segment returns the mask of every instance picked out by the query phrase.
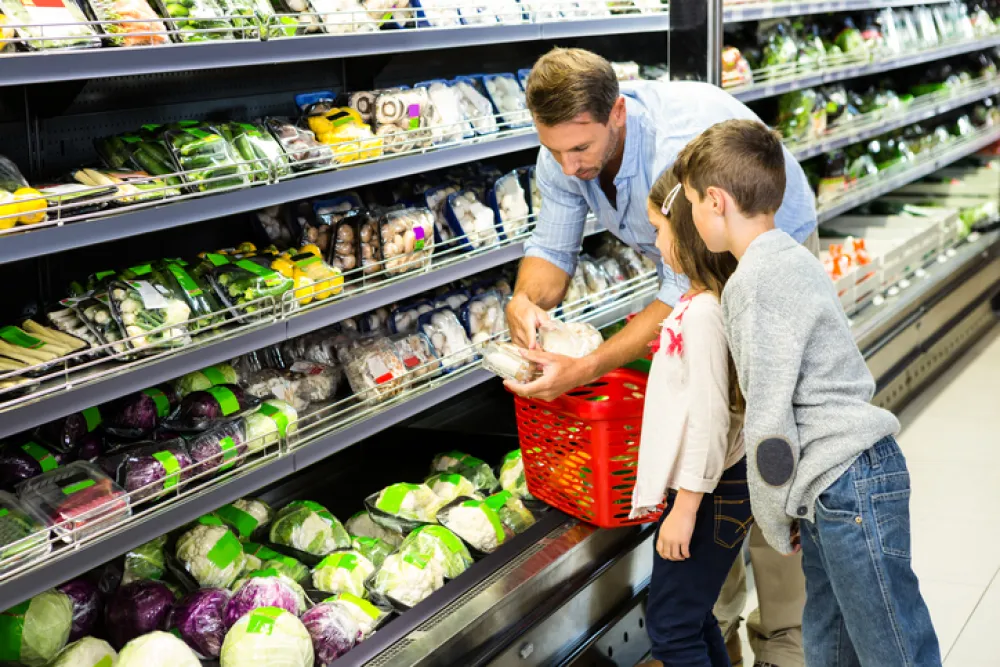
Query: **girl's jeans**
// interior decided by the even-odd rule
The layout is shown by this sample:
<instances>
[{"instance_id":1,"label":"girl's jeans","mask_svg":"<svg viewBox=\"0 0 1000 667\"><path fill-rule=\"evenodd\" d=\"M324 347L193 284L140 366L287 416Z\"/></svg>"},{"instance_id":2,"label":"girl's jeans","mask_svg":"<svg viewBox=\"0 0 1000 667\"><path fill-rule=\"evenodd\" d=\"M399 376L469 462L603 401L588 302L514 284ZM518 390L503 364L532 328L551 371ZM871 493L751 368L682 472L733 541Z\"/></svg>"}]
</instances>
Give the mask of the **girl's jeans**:
<instances>
[{"instance_id":1,"label":"girl's jeans","mask_svg":"<svg viewBox=\"0 0 1000 667\"><path fill-rule=\"evenodd\" d=\"M894 438L888 436L860 455L847 471L817 499L815 523L802 521L800 527L807 597L803 620L803 641L807 667L934 667L942 664L937 640L927 607L920 594L917 578L911 568L909 503L911 482L904 457Z\"/></svg>"},{"instance_id":2,"label":"girl's jeans","mask_svg":"<svg viewBox=\"0 0 1000 667\"><path fill-rule=\"evenodd\" d=\"M668 667L730 667L725 643L712 609L752 522L745 458L725 471L713 494L704 496L699 507L689 548L691 557L683 561L671 561L661 558L654 548L654 562L647 604L647 627L652 645L652 656ZM668 511L675 495L672 491L668 498ZM669 514L665 511L657 527L657 534L664 518Z\"/></svg>"}]
</instances>

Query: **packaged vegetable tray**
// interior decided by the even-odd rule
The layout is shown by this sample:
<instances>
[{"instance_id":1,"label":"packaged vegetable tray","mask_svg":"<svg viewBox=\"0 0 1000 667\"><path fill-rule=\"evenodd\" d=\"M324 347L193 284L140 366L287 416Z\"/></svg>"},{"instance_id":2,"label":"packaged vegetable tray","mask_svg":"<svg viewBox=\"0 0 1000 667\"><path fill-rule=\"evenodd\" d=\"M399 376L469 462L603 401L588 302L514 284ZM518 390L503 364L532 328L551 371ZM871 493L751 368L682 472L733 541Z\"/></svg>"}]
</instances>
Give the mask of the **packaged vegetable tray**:
<instances>
[{"instance_id":1,"label":"packaged vegetable tray","mask_svg":"<svg viewBox=\"0 0 1000 667\"><path fill-rule=\"evenodd\" d=\"M177 289L165 280L160 280L154 273L137 280L115 281L109 285L112 312L128 338L127 343L132 350L145 350L152 351L158 348L177 348L190 344L191 338L188 332L188 321L191 315L191 310Z\"/></svg>"},{"instance_id":2,"label":"packaged vegetable tray","mask_svg":"<svg viewBox=\"0 0 1000 667\"><path fill-rule=\"evenodd\" d=\"M344 364L345 373L352 390L359 400L365 403L380 402L390 399L402 392L407 375L406 367L389 341L383 338L374 338L368 343L349 350L345 350L341 358Z\"/></svg>"},{"instance_id":3,"label":"packaged vegetable tray","mask_svg":"<svg viewBox=\"0 0 1000 667\"><path fill-rule=\"evenodd\" d=\"M446 372L452 372L470 363L475 360L476 353L466 332L453 311L447 308L440 308L420 316L418 320L419 330L428 337Z\"/></svg>"},{"instance_id":4,"label":"packaged vegetable tray","mask_svg":"<svg viewBox=\"0 0 1000 667\"><path fill-rule=\"evenodd\" d=\"M405 553L397 552L387 557L374 576L366 580L366 587L373 602L382 605L388 604L398 612L406 612L444 585L444 573L438 563L429 556L416 552Z\"/></svg>"},{"instance_id":5,"label":"packaged vegetable tray","mask_svg":"<svg viewBox=\"0 0 1000 667\"><path fill-rule=\"evenodd\" d=\"M97 20L111 22L102 24L102 28L111 44L117 46L154 46L169 43L169 38L166 26L146 0L87 0Z\"/></svg>"},{"instance_id":6,"label":"packaged vegetable tray","mask_svg":"<svg viewBox=\"0 0 1000 667\"><path fill-rule=\"evenodd\" d=\"M459 318L466 330L473 344L482 344L503 334L507 329L504 307L505 301L497 290L489 290L470 299L459 308Z\"/></svg>"},{"instance_id":7,"label":"packaged vegetable tray","mask_svg":"<svg viewBox=\"0 0 1000 667\"><path fill-rule=\"evenodd\" d=\"M474 562L468 548L455 533L441 525L424 525L416 528L404 540L399 549L399 553L405 554L418 553L430 558L440 568L447 579L454 579L470 567Z\"/></svg>"},{"instance_id":8,"label":"packaged vegetable tray","mask_svg":"<svg viewBox=\"0 0 1000 667\"><path fill-rule=\"evenodd\" d=\"M170 148L178 171L183 172L183 177L194 192L203 192L219 189L229 189L247 186L249 182L248 171L237 153L217 130L210 126L197 126L164 132L164 138Z\"/></svg>"},{"instance_id":9,"label":"packaged vegetable tray","mask_svg":"<svg viewBox=\"0 0 1000 667\"><path fill-rule=\"evenodd\" d=\"M342 271L350 271L357 267L358 246L356 230L352 222L352 211L362 205L354 195L314 201L312 205L312 217L303 223L300 241L301 245L312 244L318 247L325 258Z\"/></svg>"},{"instance_id":10,"label":"packaged vegetable tray","mask_svg":"<svg viewBox=\"0 0 1000 667\"><path fill-rule=\"evenodd\" d=\"M517 171L512 171L497 179L487 193L487 202L495 213L497 225L504 239L515 239L525 233L530 226L530 209L525 191L521 184Z\"/></svg>"},{"instance_id":11,"label":"packaged vegetable tray","mask_svg":"<svg viewBox=\"0 0 1000 667\"><path fill-rule=\"evenodd\" d=\"M406 334L400 334L390 337L394 349L409 374L415 379L427 376L432 377L437 374L441 366L432 344L425 334L415 332Z\"/></svg>"},{"instance_id":12,"label":"packaged vegetable tray","mask_svg":"<svg viewBox=\"0 0 1000 667\"><path fill-rule=\"evenodd\" d=\"M242 161L249 163L249 179L255 182L268 182L272 173L279 177L287 175L289 170L288 161L282 147L271 135L266 128L254 123L245 123L229 122L219 126L220 132L236 151Z\"/></svg>"},{"instance_id":13,"label":"packaged vegetable tray","mask_svg":"<svg viewBox=\"0 0 1000 667\"><path fill-rule=\"evenodd\" d=\"M278 272L251 259L239 259L234 262L215 267L210 272L210 279L216 292L227 307L236 308L241 313L252 313L270 306L276 306L282 295L293 287L294 281L283 276Z\"/></svg>"},{"instance_id":14,"label":"packaged vegetable tray","mask_svg":"<svg viewBox=\"0 0 1000 667\"><path fill-rule=\"evenodd\" d=\"M21 483L17 488L17 496L28 509L39 517L43 517L62 539L67 542L81 539L116 524L131 515L129 498L123 489L95 465L84 461L76 461Z\"/></svg>"},{"instance_id":15,"label":"packaged vegetable tray","mask_svg":"<svg viewBox=\"0 0 1000 667\"><path fill-rule=\"evenodd\" d=\"M434 144L445 144L457 142L474 136L475 132L471 124L465 115L460 104L459 95L452 84L443 78L416 83L414 89L426 89L429 100L435 111L435 123L431 128Z\"/></svg>"},{"instance_id":16,"label":"packaged vegetable tray","mask_svg":"<svg viewBox=\"0 0 1000 667\"><path fill-rule=\"evenodd\" d=\"M381 252L386 275L398 275L430 266L434 246L434 216L427 208L407 208L388 212L380 221Z\"/></svg>"},{"instance_id":17,"label":"packaged vegetable tray","mask_svg":"<svg viewBox=\"0 0 1000 667\"><path fill-rule=\"evenodd\" d=\"M188 451L195 465L191 475L197 475L211 471L226 472L241 464L248 449L245 419L236 419L194 436L187 441Z\"/></svg>"},{"instance_id":18,"label":"packaged vegetable tray","mask_svg":"<svg viewBox=\"0 0 1000 667\"><path fill-rule=\"evenodd\" d=\"M486 93L484 85L480 79L475 77L456 77L452 82L459 96L459 102L464 114L470 121L477 135L486 135L498 132L498 126L494 108Z\"/></svg>"},{"instance_id":19,"label":"packaged vegetable tray","mask_svg":"<svg viewBox=\"0 0 1000 667\"><path fill-rule=\"evenodd\" d=\"M187 394L181 401L174 413L164 422L164 428L183 433L204 431L238 419L257 409L260 403L237 384L225 384L214 386Z\"/></svg>"},{"instance_id":20,"label":"packaged vegetable tray","mask_svg":"<svg viewBox=\"0 0 1000 667\"><path fill-rule=\"evenodd\" d=\"M476 250L492 247L499 243L499 234L494 211L481 202L474 191L466 189L449 195L445 212L446 218L455 236L461 238L461 243L468 248Z\"/></svg>"},{"instance_id":21,"label":"packaged vegetable tray","mask_svg":"<svg viewBox=\"0 0 1000 667\"><path fill-rule=\"evenodd\" d=\"M45 522L24 505L11 493L0 491L0 575L6 573L44 558L51 550L49 539L49 529Z\"/></svg>"},{"instance_id":22,"label":"packaged vegetable tray","mask_svg":"<svg viewBox=\"0 0 1000 667\"><path fill-rule=\"evenodd\" d=\"M150 441L137 443L120 452L99 459L98 464L123 488L129 493L133 504L146 500L154 500L164 496L168 493L179 491L194 474L193 463L183 439L178 438L163 442L154 442Z\"/></svg>"},{"instance_id":23,"label":"packaged vegetable tray","mask_svg":"<svg viewBox=\"0 0 1000 667\"><path fill-rule=\"evenodd\" d=\"M94 28L86 24L88 20L83 10L72 0L52 0L41 5L21 0L1 0L0 4L6 25L14 29L19 37L24 40L24 45L31 50L42 50L70 48L100 47L100 41Z\"/></svg>"},{"instance_id":24,"label":"packaged vegetable tray","mask_svg":"<svg viewBox=\"0 0 1000 667\"><path fill-rule=\"evenodd\" d=\"M159 136L141 136L135 133L126 133L95 140L95 147L102 160L110 169L138 169L153 176L162 177L165 183L174 187L183 185L183 179L176 175L177 170L168 148Z\"/></svg>"},{"instance_id":25,"label":"packaged vegetable tray","mask_svg":"<svg viewBox=\"0 0 1000 667\"><path fill-rule=\"evenodd\" d=\"M510 129L527 127L532 124L530 113L527 108L525 94L514 75L510 73L502 73L500 74L488 74L483 76L484 85L489 98L498 112L505 129Z\"/></svg>"},{"instance_id":26,"label":"packaged vegetable tray","mask_svg":"<svg viewBox=\"0 0 1000 667\"><path fill-rule=\"evenodd\" d=\"M207 41L228 40L235 38L232 24L224 18L226 11L220 3L213 0L157 0L161 14L166 17L175 32L172 33L175 40L182 43Z\"/></svg>"},{"instance_id":27,"label":"packaged vegetable tray","mask_svg":"<svg viewBox=\"0 0 1000 667\"><path fill-rule=\"evenodd\" d=\"M473 482L478 490L487 493L492 493L499 488L499 483L489 465L481 459L462 452L453 450L449 452L440 454L434 457L431 467L432 473L443 472L448 472L460 474Z\"/></svg>"},{"instance_id":28,"label":"packaged vegetable tray","mask_svg":"<svg viewBox=\"0 0 1000 667\"><path fill-rule=\"evenodd\" d=\"M489 342L484 348L482 354L482 368L506 380L521 383L530 382L538 377L539 371L537 365L522 356L517 346L507 342Z\"/></svg>"},{"instance_id":29,"label":"packaged vegetable tray","mask_svg":"<svg viewBox=\"0 0 1000 667\"><path fill-rule=\"evenodd\" d=\"M318 141L314 133L307 129L298 127L286 120L278 118L266 118L265 125L272 135L281 145L284 150L293 171L302 171L325 168L331 166L334 161L334 154L330 147Z\"/></svg>"}]
</instances>

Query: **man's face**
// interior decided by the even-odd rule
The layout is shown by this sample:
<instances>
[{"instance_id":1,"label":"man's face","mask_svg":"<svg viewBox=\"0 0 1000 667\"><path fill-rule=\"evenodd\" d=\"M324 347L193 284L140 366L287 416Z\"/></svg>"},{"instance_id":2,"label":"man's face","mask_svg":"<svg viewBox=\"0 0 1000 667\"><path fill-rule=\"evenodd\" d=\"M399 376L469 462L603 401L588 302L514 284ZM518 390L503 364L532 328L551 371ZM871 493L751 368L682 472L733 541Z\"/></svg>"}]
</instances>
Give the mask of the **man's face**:
<instances>
[{"instance_id":1,"label":"man's face","mask_svg":"<svg viewBox=\"0 0 1000 667\"><path fill-rule=\"evenodd\" d=\"M596 179L615 153L621 130L616 121L616 115L614 110L607 124L596 122L589 113L581 114L571 121L552 126L536 124L540 143L548 149L559 163L567 176L574 176L582 180L591 180Z\"/></svg>"},{"instance_id":2,"label":"man's face","mask_svg":"<svg viewBox=\"0 0 1000 667\"><path fill-rule=\"evenodd\" d=\"M716 253L728 251L728 242L726 236L725 222L723 217L717 210L716 202L707 190L704 198L700 197L696 190L685 184L684 189L684 194L692 206L692 213L693 221L699 233L709 250Z\"/></svg>"}]
</instances>

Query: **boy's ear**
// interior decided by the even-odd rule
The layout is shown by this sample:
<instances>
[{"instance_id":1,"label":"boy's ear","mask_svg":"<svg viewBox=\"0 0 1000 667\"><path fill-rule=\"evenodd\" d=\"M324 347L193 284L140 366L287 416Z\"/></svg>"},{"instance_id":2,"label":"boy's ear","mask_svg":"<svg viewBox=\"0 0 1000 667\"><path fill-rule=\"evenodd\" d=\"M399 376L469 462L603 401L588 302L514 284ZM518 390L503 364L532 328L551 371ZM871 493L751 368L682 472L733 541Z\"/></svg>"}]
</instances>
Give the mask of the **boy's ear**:
<instances>
[{"instance_id":1,"label":"boy's ear","mask_svg":"<svg viewBox=\"0 0 1000 667\"><path fill-rule=\"evenodd\" d=\"M711 203L713 214L720 216L724 216L726 211L726 201L725 192L720 188L713 186L709 186L706 190L705 196Z\"/></svg>"}]
</instances>

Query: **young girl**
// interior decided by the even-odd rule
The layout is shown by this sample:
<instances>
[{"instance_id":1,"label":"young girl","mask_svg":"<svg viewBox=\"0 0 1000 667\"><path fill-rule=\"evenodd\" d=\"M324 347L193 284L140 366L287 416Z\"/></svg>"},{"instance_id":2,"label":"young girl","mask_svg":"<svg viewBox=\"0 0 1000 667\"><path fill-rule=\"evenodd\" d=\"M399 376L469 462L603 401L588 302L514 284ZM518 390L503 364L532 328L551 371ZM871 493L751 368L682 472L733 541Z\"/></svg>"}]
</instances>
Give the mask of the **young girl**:
<instances>
[{"instance_id":1,"label":"young girl","mask_svg":"<svg viewBox=\"0 0 1000 667\"><path fill-rule=\"evenodd\" d=\"M710 253L693 224L691 207L669 170L654 183L647 202L648 216L657 232L656 244L666 264L689 279L691 285L662 326L659 350L655 353L648 381L632 516L637 517L652 511L666 499L666 507L658 526L646 617L654 661L646 664L674 667L730 667L726 647L712 608L752 522L741 428L743 403L726 340L720 297L725 283L738 265L733 255Z\"/></svg>"}]
</instances>

